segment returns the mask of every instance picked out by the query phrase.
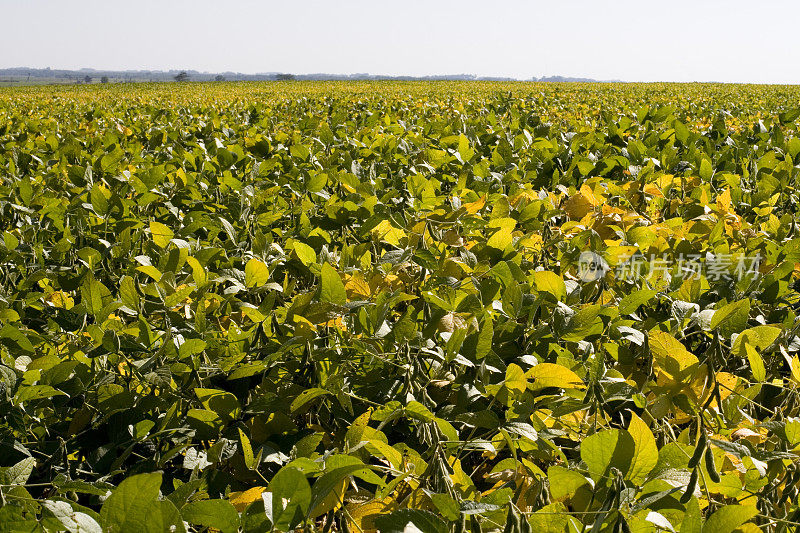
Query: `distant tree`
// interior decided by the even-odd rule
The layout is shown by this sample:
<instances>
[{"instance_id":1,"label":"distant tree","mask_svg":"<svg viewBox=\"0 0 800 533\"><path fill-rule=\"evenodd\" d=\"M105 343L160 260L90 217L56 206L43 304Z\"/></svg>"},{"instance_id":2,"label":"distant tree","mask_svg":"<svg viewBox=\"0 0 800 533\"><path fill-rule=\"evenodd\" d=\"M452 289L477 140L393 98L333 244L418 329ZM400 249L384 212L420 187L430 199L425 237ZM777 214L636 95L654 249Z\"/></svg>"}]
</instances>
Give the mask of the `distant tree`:
<instances>
[{"instance_id":1,"label":"distant tree","mask_svg":"<svg viewBox=\"0 0 800 533\"><path fill-rule=\"evenodd\" d=\"M101 82L102 84L106 84L109 83L109 79L108 76L102 76L101 78Z\"/></svg>"},{"instance_id":2,"label":"distant tree","mask_svg":"<svg viewBox=\"0 0 800 533\"><path fill-rule=\"evenodd\" d=\"M225 81L225 77L222 75L216 75L214 79L215 81L220 82Z\"/></svg>"},{"instance_id":3,"label":"distant tree","mask_svg":"<svg viewBox=\"0 0 800 533\"><path fill-rule=\"evenodd\" d=\"M88 75L86 75L83 80L85 84L91 84L92 82L92 77Z\"/></svg>"},{"instance_id":4,"label":"distant tree","mask_svg":"<svg viewBox=\"0 0 800 533\"><path fill-rule=\"evenodd\" d=\"M189 74L185 71L181 71L181 72L174 76L174 80L178 82L184 82L188 80L189 78Z\"/></svg>"},{"instance_id":5,"label":"distant tree","mask_svg":"<svg viewBox=\"0 0 800 533\"><path fill-rule=\"evenodd\" d=\"M276 79L280 81L291 81L296 79L296 78L293 74L285 73L280 73L282 74L277 74Z\"/></svg>"}]
</instances>

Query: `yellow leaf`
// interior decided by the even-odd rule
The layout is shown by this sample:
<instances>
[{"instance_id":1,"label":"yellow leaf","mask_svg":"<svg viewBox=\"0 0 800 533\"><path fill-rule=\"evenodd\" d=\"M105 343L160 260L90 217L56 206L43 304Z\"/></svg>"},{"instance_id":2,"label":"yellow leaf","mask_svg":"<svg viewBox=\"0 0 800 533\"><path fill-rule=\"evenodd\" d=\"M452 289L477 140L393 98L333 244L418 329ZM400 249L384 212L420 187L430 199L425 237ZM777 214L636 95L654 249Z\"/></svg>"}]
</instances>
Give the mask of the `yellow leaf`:
<instances>
[{"instance_id":1,"label":"yellow leaf","mask_svg":"<svg viewBox=\"0 0 800 533\"><path fill-rule=\"evenodd\" d=\"M581 191L569 197L564 204L563 209L570 219L575 220L579 220L583 218L594 209L595 205L592 198L590 198Z\"/></svg>"},{"instance_id":2,"label":"yellow leaf","mask_svg":"<svg viewBox=\"0 0 800 533\"><path fill-rule=\"evenodd\" d=\"M719 212L724 213L728 213L732 211L732 200L730 190L728 187L723 193L717 196L716 201L716 205Z\"/></svg>"},{"instance_id":3,"label":"yellow leaf","mask_svg":"<svg viewBox=\"0 0 800 533\"><path fill-rule=\"evenodd\" d=\"M365 300L370 298L372 292L370 286L360 275L353 275L345 284L345 287L348 299L353 300Z\"/></svg>"},{"instance_id":4,"label":"yellow leaf","mask_svg":"<svg viewBox=\"0 0 800 533\"><path fill-rule=\"evenodd\" d=\"M63 308L69 310L74 306L74 301L66 292L60 291L55 291L48 296L47 301L55 307L59 308Z\"/></svg>"},{"instance_id":5,"label":"yellow leaf","mask_svg":"<svg viewBox=\"0 0 800 533\"><path fill-rule=\"evenodd\" d=\"M239 492L233 492L229 494L229 500L234 506L238 512L244 511L246 507L252 503L261 499L261 495L267 489L261 486L257 486L245 491Z\"/></svg>"},{"instance_id":6,"label":"yellow leaf","mask_svg":"<svg viewBox=\"0 0 800 533\"><path fill-rule=\"evenodd\" d=\"M796 354L791 361L791 374L793 379L796 383L800 384L800 358Z\"/></svg>"},{"instance_id":7,"label":"yellow leaf","mask_svg":"<svg viewBox=\"0 0 800 533\"><path fill-rule=\"evenodd\" d=\"M581 379L581 378L571 370L561 365L550 363L540 363L526 372L525 377L533 381L529 386L531 390L536 391L550 387L570 389L586 388Z\"/></svg>"},{"instance_id":8,"label":"yellow leaf","mask_svg":"<svg viewBox=\"0 0 800 533\"><path fill-rule=\"evenodd\" d=\"M485 195L478 200L474 202L463 204L463 206L466 210L468 214L475 214L483 208L486 204L487 200L487 196Z\"/></svg>"},{"instance_id":9,"label":"yellow leaf","mask_svg":"<svg viewBox=\"0 0 800 533\"><path fill-rule=\"evenodd\" d=\"M372 230L373 234L379 239L393 246L400 246L400 240L406 237L406 233L401 229L396 228L387 220L383 220Z\"/></svg>"}]
</instances>

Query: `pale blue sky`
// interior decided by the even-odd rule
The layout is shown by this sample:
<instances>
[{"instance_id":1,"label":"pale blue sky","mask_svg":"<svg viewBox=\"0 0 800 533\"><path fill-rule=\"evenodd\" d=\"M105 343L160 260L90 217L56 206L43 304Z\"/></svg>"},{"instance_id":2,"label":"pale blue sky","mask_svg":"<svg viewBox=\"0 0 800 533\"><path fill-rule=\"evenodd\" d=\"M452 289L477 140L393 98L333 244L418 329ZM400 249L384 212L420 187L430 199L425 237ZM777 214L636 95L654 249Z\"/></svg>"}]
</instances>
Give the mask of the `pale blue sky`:
<instances>
[{"instance_id":1,"label":"pale blue sky","mask_svg":"<svg viewBox=\"0 0 800 533\"><path fill-rule=\"evenodd\" d=\"M325 73L354 73L426 75L467 73L488 76L536 77L558 75L639 81L735 81L767 83L800 83L800 43L797 26L800 15L800 2L770 0L583 1L447 0L368 1L360 0L215 1L205 0L156 1L80 0L0 0L0 67L28 66L32 67L120 69L194 69L202 71Z\"/></svg>"}]
</instances>

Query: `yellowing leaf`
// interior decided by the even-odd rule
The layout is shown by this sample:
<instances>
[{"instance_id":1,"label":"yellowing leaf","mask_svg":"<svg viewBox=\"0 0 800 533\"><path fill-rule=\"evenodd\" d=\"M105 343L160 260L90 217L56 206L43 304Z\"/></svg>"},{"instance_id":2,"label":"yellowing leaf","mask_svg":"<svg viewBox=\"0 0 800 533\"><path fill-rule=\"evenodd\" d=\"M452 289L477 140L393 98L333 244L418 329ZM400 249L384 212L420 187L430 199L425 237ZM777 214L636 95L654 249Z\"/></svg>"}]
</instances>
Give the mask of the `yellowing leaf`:
<instances>
[{"instance_id":1,"label":"yellowing leaf","mask_svg":"<svg viewBox=\"0 0 800 533\"><path fill-rule=\"evenodd\" d=\"M263 286L268 280L270 275L269 268L263 262L256 258L252 258L247 263L245 267L245 285L249 288Z\"/></svg>"},{"instance_id":2,"label":"yellowing leaf","mask_svg":"<svg viewBox=\"0 0 800 533\"><path fill-rule=\"evenodd\" d=\"M155 267L151 265L144 265L136 267L136 270L141 272L147 275L155 281L157 282L162 278L162 273Z\"/></svg>"},{"instance_id":3,"label":"yellowing leaf","mask_svg":"<svg viewBox=\"0 0 800 533\"><path fill-rule=\"evenodd\" d=\"M151 221L149 226L154 243L161 248L166 248L169 243L174 236L173 231L165 225L159 222Z\"/></svg>"},{"instance_id":4,"label":"yellowing leaf","mask_svg":"<svg viewBox=\"0 0 800 533\"><path fill-rule=\"evenodd\" d=\"M580 377L571 370L561 365L550 363L540 363L526 372L525 376L528 380L532 380L529 386L530 390L537 391L545 388L552 387L571 389L575 389L584 388L585 386Z\"/></svg>"},{"instance_id":5,"label":"yellowing leaf","mask_svg":"<svg viewBox=\"0 0 800 533\"><path fill-rule=\"evenodd\" d=\"M649 341L651 352L653 356L653 366L655 371L660 377L664 378L672 384L682 386L687 383L694 377L700 361L692 354L677 340L668 333L660 331L654 331L649 334Z\"/></svg>"},{"instance_id":6,"label":"yellowing leaf","mask_svg":"<svg viewBox=\"0 0 800 533\"><path fill-rule=\"evenodd\" d=\"M398 505L393 497L389 496L381 500L374 500L363 503L350 503L345 506L351 531L355 531L363 533L376 533L377 531L374 521L375 517L382 514L388 514L397 509Z\"/></svg>"},{"instance_id":7,"label":"yellowing leaf","mask_svg":"<svg viewBox=\"0 0 800 533\"><path fill-rule=\"evenodd\" d=\"M370 445L376 448L380 455L383 455L384 457L391 465L395 470L402 471L403 456L400 452L388 444L376 439L370 439Z\"/></svg>"},{"instance_id":8,"label":"yellowing leaf","mask_svg":"<svg viewBox=\"0 0 800 533\"><path fill-rule=\"evenodd\" d=\"M507 227L502 227L494 233L487 241L487 246L502 251L509 247L513 242L512 230Z\"/></svg>"},{"instance_id":9,"label":"yellowing leaf","mask_svg":"<svg viewBox=\"0 0 800 533\"><path fill-rule=\"evenodd\" d=\"M192 270L192 277L196 284L201 285L205 283L207 279L207 276L205 270L198 260L194 257L188 256L186 260Z\"/></svg>"},{"instance_id":10,"label":"yellowing leaf","mask_svg":"<svg viewBox=\"0 0 800 533\"><path fill-rule=\"evenodd\" d=\"M792 379L798 384L800 384L800 358L796 354L791 361L790 367Z\"/></svg>"},{"instance_id":11,"label":"yellowing leaf","mask_svg":"<svg viewBox=\"0 0 800 533\"><path fill-rule=\"evenodd\" d=\"M525 373L519 366L514 363L510 363L507 368L505 378L505 385L509 390L521 393L525 392L528 386L528 382L526 378Z\"/></svg>"},{"instance_id":12,"label":"yellowing leaf","mask_svg":"<svg viewBox=\"0 0 800 533\"><path fill-rule=\"evenodd\" d=\"M552 294L556 299L561 300L566 297L566 287L562 278L554 272L548 271L536 271L534 274L534 283L537 291L542 292L546 292Z\"/></svg>"},{"instance_id":13,"label":"yellowing leaf","mask_svg":"<svg viewBox=\"0 0 800 533\"><path fill-rule=\"evenodd\" d=\"M370 298L372 290L369 283L359 276L353 275L345 284L346 293L348 297L353 300L365 300Z\"/></svg>"},{"instance_id":14,"label":"yellowing leaf","mask_svg":"<svg viewBox=\"0 0 800 533\"><path fill-rule=\"evenodd\" d=\"M321 300L339 305L344 305L347 299L345 287L337 270L327 263L322 266L321 273Z\"/></svg>"},{"instance_id":15,"label":"yellowing leaf","mask_svg":"<svg viewBox=\"0 0 800 533\"><path fill-rule=\"evenodd\" d=\"M630 468L626 477L637 485L642 485L658 462L659 453L653 433L647 425L633 412L632 417L628 429L629 433L633 439L634 443L634 452Z\"/></svg>"},{"instance_id":16,"label":"yellowing leaf","mask_svg":"<svg viewBox=\"0 0 800 533\"><path fill-rule=\"evenodd\" d=\"M300 261L306 266L308 266L315 263L317 259L317 255L312 247L304 243L298 241L294 241L293 248L295 254Z\"/></svg>"},{"instance_id":17,"label":"yellowing leaf","mask_svg":"<svg viewBox=\"0 0 800 533\"><path fill-rule=\"evenodd\" d=\"M74 306L74 300L68 294L63 291L58 290L51 293L47 298L48 302L55 307L59 308L63 308L69 310Z\"/></svg>"}]
</instances>

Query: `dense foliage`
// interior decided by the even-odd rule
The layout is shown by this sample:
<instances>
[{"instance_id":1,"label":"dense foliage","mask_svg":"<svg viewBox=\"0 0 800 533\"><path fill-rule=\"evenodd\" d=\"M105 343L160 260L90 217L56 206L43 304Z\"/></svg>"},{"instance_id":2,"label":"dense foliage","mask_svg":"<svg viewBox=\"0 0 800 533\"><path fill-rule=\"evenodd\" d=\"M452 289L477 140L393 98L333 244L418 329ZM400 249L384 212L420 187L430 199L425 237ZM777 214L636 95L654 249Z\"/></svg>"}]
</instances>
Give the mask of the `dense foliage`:
<instances>
[{"instance_id":1,"label":"dense foliage","mask_svg":"<svg viewBox=\"0 0 800 533\"><path fill-rule=\"evenodd\" d=\"M800 88L726 85L591 85L469 83L268 83L156 85L0 90L0 531L286 531L301 527L326 531L606 531L752 532L793 530L800 523L798 454L800 438L799 236L797 232Z\"/></svg>"}]
</instances>

